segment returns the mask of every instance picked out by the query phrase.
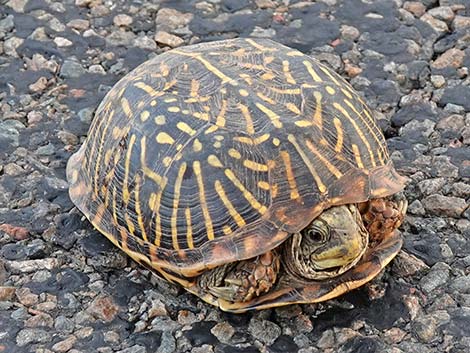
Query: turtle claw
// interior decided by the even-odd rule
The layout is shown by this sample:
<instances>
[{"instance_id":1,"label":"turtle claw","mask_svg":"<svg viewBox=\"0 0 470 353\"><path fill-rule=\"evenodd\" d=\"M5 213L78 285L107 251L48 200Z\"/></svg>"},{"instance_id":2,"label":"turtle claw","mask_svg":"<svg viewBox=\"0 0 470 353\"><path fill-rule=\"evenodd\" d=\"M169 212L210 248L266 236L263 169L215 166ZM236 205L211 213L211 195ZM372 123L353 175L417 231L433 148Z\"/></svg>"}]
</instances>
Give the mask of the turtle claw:
<instances>
[{"instance_id":1,"label":"turtle claw","mask_svg":"<svg viewBox=\"0 0 470 353\"><path fill-rule=\"evenodd\" d=\"M232 285L238 286L242 286L243 284L242 280L238 279L233 279L228 278L224 279L224 282Z\"/></svg>"},{"instance_id":2,"label":"turtle claw","mask_svg":"<svg viewBox=\"0 0 470 353\"><path fill-rule=\"evenodd\" d=\"M252 259L241 261L234 267L225 272L222 280L217 281L206 287L209 293L214 296L221 299L233 302L246 302L269 291L274 284L276 280L280 265L280 256L274 252L269 252Z\"/></svg>"},{"instance_id":3,"label":"turtle claw","mask_svg":"<svg viewBox=\"0 0 470 353\"><path fill-rule=\"evenodd\" d=\"M229 301L236 301L242 288L243 284L242 280L236 279L227 278L223 280L227 286L218 286L220 287L212 286L208 287L209 292L213 295L221 299Z\"/></svg>"},{"instance_id":4,"label":"turtle claw","mask_svg":"<svg viewBox=\"0 0 470 353\"><path fill-rule=\"evenodd\" d=\"M236 297L237 293L237 289L236 291L233 287L214 287L210 286L212 287L208 287L209 292L214 296L221 299L229 301L234 301Z\"/></svg>"}]
</instances>

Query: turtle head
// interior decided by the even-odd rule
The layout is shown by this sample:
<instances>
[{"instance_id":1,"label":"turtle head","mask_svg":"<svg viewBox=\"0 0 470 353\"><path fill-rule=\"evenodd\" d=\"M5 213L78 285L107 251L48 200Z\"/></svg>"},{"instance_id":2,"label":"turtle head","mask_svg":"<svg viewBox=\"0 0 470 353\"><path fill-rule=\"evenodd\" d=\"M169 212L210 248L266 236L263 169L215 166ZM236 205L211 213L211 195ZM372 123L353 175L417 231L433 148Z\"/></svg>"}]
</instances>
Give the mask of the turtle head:
<instances>
[{"instance_id":1,"label":"turtle head","mask_svg":"<svg viewBox=\"0 0 470 353\"><path fill-rule=\"evenodd\" d=\"M345 205L329 208L320 215L308 226L300 232L293 235L290 244L287 248L288 253L286 264L291 271L304 278L318 280L337 276L354 266L360 259L366 250L368 243L368 233L364 226L358 209L353 205Z\"/></svg>"}]
</instances>

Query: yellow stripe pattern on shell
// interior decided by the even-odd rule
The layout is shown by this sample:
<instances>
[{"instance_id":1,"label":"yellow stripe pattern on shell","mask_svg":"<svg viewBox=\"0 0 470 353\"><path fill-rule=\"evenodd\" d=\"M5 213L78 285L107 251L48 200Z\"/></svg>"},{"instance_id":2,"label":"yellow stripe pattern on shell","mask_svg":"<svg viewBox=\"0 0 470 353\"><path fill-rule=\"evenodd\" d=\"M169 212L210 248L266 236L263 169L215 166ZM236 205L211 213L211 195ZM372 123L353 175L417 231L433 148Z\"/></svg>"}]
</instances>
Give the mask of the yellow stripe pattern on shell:
<instances>
[{"instance_id":1,"label":"yellow stripe pattern on shell","mask_svg":"<svg viewBox=\"0 0 470 353\"><path fill-rule=\"evenodd\" d=\"M324 197L341 197L330 193L330 186L348 175L348 170L359 170L366 174L372 169L382 167L390 161L384 138L370 110L347 83L325 66L299 52L264 39L237 39L224 44L208 43L171 50L150 60L115 86L97 111L79 164L73 174L76 185L89 185L90 201L83 201L95 217L89 217L101 228L119 228L120 232L108 230L123 247L146 243L181 253L221 237L243 237L250 224L273 221L281 201L299 209L312 202L312 194ZM145 255L155 259L155 253Z\"/></svg>"}]
</instances>

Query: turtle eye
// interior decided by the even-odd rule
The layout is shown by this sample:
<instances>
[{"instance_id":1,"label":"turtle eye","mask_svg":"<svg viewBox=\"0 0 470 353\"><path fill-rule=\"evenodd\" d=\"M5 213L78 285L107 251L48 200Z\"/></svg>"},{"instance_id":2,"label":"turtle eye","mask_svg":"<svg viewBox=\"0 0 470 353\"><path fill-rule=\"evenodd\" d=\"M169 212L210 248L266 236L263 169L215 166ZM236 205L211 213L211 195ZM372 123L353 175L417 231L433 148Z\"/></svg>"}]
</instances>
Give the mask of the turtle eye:
<instances>
[{"instance_id":1,"label":"turtle eye","mask_svg":"<svg viewBox=\"0 0 470 353\"><path fill-rule=\"evenodd\" d=\"M306 229L304 234L312 241L318 243L324 243L329 240L330 236L330 230L327 224L313 224L308 228Z\"/></svg>"}]
</instances>

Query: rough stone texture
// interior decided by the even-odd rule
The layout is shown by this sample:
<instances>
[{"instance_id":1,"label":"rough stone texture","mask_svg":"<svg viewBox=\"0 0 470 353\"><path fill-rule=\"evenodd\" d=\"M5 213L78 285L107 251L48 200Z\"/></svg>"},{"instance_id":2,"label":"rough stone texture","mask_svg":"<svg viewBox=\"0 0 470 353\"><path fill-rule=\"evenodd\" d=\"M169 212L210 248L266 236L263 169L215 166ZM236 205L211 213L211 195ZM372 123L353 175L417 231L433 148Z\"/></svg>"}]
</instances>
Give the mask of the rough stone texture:
<instances>
[{"instance_id":1,"label":"rough stone texture","mask_svg":"<svg viewBox=\"0 0 470 353\"><path fill-rule=\"evenodd\" d=\"M0 4L0 352L97 352L101 353L200 352L400 353L470 352L470 137L470 88L468 74L470 63L470 15L466 0L389 1L337 0L307 1L259 0L151 1L78 0L62 1L8 0ZM144 61L175 46L248 35L274 39L316 57L347 79L374 111L385 134L392 158L399 173L410 179L404 193L409 201L408 215L401 229L405 248L373 283L331 302L274 309L238 315L224 313L176 287L153 277L147 270L132 262L95 230L69 200L65 178L65 162L85 138L94 113L103 97L120 78Z\"/></svg>"}]
</instances>

